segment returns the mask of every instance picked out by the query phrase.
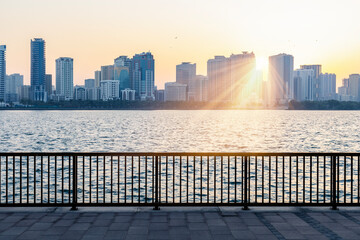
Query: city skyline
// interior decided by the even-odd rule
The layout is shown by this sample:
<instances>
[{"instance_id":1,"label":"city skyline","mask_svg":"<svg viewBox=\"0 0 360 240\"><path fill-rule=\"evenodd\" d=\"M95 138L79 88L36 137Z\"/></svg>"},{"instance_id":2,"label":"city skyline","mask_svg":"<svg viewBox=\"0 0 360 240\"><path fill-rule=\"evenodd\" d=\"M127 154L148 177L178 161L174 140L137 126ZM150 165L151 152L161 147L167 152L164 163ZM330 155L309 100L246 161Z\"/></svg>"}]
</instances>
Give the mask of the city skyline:
<instances>
[{"instance_id":1,"label":"city skyline","mask_svg":"<svg viewBox=\"0 0 360 240\"><path fill-rule=\"evenodd\" d=\"M44 38L47 44L46 61L46 72L55 76L55 59L62 57L74 57L74 84L81 84L85 79L93 78L93 71L104 65L112 64L115 57L149 50L156 56L157 64L155 75L155 84L162 89L165 82L175 81L176 72L175 65L184 62L192 62L197 64L198 74L206 76L206 61L216 55L228 55L245 51L253 51L257 57L267 60L268 57L283 52L294 56L294 69L304 64L321 64L324 72L331 72L337 74L337 85L350 74L359 72L360 66L359 58L360 52L358 31L360 27L355 24L348 24L356 21L356 9L359 9L360 3L350 0L339 3L335 1L302 1L297 4L279 0L268 3L264 1L228 1L224 3L208 1L169 3L162 1L151 2L137 1L130 3L122 3L110 0L105 3L98 1L79 1L71 2L72 8L68 8L70 2L50 3L38 0L30 2L22 1L6 1L2 4L6 10L0 17L0 22L4 22L0 44L7 45L7 72L24 74L24 84L30 83L30 58L29 39ZM102 18L92 17L99 12L107 12ZM137 19L129 24L129 17Z\"/></svg>"}]
</instances>

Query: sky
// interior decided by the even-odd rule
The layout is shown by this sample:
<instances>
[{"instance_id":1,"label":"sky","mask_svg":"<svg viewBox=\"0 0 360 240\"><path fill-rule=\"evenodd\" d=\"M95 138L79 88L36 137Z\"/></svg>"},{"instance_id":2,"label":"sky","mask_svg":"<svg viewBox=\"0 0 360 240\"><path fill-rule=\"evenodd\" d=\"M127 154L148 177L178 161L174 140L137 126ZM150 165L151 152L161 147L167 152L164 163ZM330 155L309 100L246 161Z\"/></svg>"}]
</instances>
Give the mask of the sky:
<instances>
[{"instance_id":1,"label":"sky","mask_svg":"<svg viewBox=\"0 0 360 240\"><path fill-rule=\"evenodd\" d=\"M46 72L53 75L53 85L55 77L55 59L62 57L74 57L74 84L83 84L85 79L94 77L94 71L99 70L102 65L112 64L115 57L122 55L131 56L146 51L151 51L155 59L155 84L162 89L165 82L175 81L176 65L182 62L192 62L197 64L197 74L206 75L206 61L216 55L228 55L252 50L259 59L266 59L273 54L286 53L294 55L295 69L304 64L322 64L323 72L336 73L339 87L341 80L351 74L360 72L360 0L217 0L183 0L179 1L159 0L61 0L0 0L0 45L7 44L7 73L23 73L25 85L30 83L30 39L35 38L43 38L46 42Z\"/></svg>"}]
</instances>

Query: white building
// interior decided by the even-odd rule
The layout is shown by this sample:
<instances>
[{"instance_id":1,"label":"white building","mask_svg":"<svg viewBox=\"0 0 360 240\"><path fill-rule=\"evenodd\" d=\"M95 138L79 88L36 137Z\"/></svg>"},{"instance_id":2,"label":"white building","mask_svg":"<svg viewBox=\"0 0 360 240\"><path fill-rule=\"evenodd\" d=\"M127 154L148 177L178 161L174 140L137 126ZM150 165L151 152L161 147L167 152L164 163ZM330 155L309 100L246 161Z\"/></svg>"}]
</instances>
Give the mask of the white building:
<instances>
[{"instance_id":1,"label":"white building","mask_svg":"<svg viewBox=\"0 0 360 240\"><path fill-rule=\"evenodd\" d=\"M268 77L269 85L269 89L270 105L279 104L286 104L290 100L294 98L294 90L293 92L294 86L293 77L294 59L292 55L284 54L278 54L280 55L270 56L269 59L269 73Z\"/></svg>"},{"instance_id":2,"label":"white building","mask_svg":"<svg viewBox=\"0 0 360 240\"><path fill-rule=\"evenodd\" d=\"M71 58L66 57L62 57L57 59L56 60L56 94L60 97L64 97L65 100L69 100L73 99L73 59Z\"/></svg>"},{"instance_id":3,"label":"white building","mask_svg":"<svg viewBox=\"0 0 360 240\"><path fill-rule=\"evenodd\" d=\"M5 88L6 70L6 45L0 45L0 102L5 100Z\"/></svg>"},{"instance_id":4,"label":"white building","mask_svg":"<svg viewBox=\"0 0 360 240\"><path fill-rule=\"evenodd\" d=\"M77 100L82 100L82 101L86 100L86 91L85 86L76 85L74 88L74 99Z\"/></svg>"},{"instance_id":5,"label":"white building","mask_svg":"<svg viewBox=\"0 0 360 240\"><path fill-rule=\"evenodd\" d=\"M293 98L298 101L312 101L314 96L313 92L314 82L314 71L311 69L300 69L294 71L294 96Z\"/></svg>"},{"instance_id":6,"label":"white building","mask_svg":"<svg viewBox=\"0 0 360 240\"><path fill-rule=\"evenodd\" d=\"M128 88L127 88L123 90L121 90L121 99L125 101L134 101L135 99L135 90L132 90Z\"/></svg>"},{"instance_id":7,"label":"white building","mask_svg":"<svg viewBox=\"0 0 360 240\"><path fill-rule=\"evenodd\" d=\"M6 76L5 87L5 100L8 102L17 102L20 100L19 97L20 94L19 94L21 86L23 86L23 75L17 74L18 73L14 74L13 74Z\"/></svg>"},{"instance_id":8,"label":"white building","mask_svg":"<svg viewBox=\"0 0 360 240\"><path fill-rule=\"evenodd\" d=\"M169 83L165 83L165 91L164 95L165 101L186 101L186 93L187 85L174 82L167 82Z\"/></svg>"},{"instance_id":9,"label":"white building","mask_svg":"<svg viewBox=\"0 0 360 240\"><path fill-rule=\"evenodd\" d=\"M322 100L328 100L337 99L336 90L336 75L334 74L324 73L326 74L320 74L319 77L319 99Z\"/></svg>"},{"instance_id":10,"label":"white building","mask_svg":"<svg viewBox=\"0 0 360 240\"><path fill-rule=\"evenodd\" d=\"M114 100L119 99L119 81L117 80L103 80L99 83L101 83L101 91L100 89L101 95L101 99L104 101L110 100Z\"/></svg>"},{"instance_id":11,"label":"white building","mask_svg":"<svg viewBox=\"0 0 360 240\"><path fill-rule=\"evenodd\" d=\"M176 66L176 83L185 84L189 86L190 82L195 79L196 73L196 63L192 64L188 62L184 62Z\"/></svg>"},{"instance_id":12,"label":"white building","mask_svg":"<svg viewBox=\"0 0 360 240\"><path fill-rule=\"evenodd\" d=\"M200 75L196 75L195 79L191 80L188 87L188 100L191 101L207 101L207 92L208 78L205 76Z\"/></svg>"}]
</instances>

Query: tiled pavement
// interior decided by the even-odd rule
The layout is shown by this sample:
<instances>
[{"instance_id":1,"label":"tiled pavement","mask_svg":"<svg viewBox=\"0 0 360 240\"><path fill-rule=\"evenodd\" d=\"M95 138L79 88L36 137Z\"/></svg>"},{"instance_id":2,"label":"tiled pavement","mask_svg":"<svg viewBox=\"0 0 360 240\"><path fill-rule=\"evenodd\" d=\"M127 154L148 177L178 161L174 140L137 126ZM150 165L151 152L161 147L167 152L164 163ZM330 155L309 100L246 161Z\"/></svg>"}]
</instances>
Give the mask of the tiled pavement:
<instances>
[{"instance_id":1,"label":"tiled pavement","mask_svg":"<svg viewBox=\"0 0 360 240\"><path fill-rule=\"evenodd\" d=\"M168 208L164 207L159 211L154 211L149 208L82 208L77 211L71 211L67 208L52 208L0 209L0 239L44 239L48 240L55 239L84 239L88 240L99 239L190 239L196 240L207 239L218 239L222 240L235 239L360 239L360 208L344 208L337 211L332 211L327 208L254 208L248 211L243 211L237 208Z\"/></svg>"}]
</instances>

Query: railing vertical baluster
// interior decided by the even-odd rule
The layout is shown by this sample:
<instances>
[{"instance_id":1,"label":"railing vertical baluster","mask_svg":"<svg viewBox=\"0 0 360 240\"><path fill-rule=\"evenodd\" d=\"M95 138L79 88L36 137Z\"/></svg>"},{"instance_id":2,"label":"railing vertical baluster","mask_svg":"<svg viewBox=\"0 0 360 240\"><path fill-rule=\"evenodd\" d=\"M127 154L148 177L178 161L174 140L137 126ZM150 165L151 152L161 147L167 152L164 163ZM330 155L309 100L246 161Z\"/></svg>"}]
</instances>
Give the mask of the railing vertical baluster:
<instances>
[{"instance_id":1,"label":"railing vertical baluster","mask_svg":"<svg viewBox=\"0 0 360 240\"><path fill-rule=\"evenodd\" d=\"M173 187L172 185L173 193L173 203L177 202L175 200L175 189L176 191L175 186L175 161L176 157L174 155L173 157Z\"/></svg>"},{"instance_id":2,"label":"railing vertical baluster","mask_svg":"<svg viewBox=\"0 0 360 240\"><path fill-rule=\"evenodd\" d=\"M139 155L138 158L138 203L140 203L140 189L141 175L140 160L141 162L140 157Z\"/></svg>"},{"instance_id":3,"label":"railing vertical baluster","mask_svg":"<svg viewBox=\"0 0 360 240\"><path fill-rule=\"evenodd\" d=\"M147 180L148 176L147 178L148 167L147 164L148 160L148 156L145 156L145 202L147 202L147 192L148 194L147 182L148 178Z\"/></svg>"},{"instance_id":4,"label":"railing vertical baluster","mask_svg":"<svg viewBox=\"0 0 360 240\"><path fill-rule=\"evenodd\" d=\"M302 204L303 203L307 202L305 200L305 177L306 173L305 170L306 172L305 160L305 156L303 156L303 170L302 168L303 172L302 170L303 174L303 197L302 202L303 200Z\"/></svg>"},{"instance_id":5,"label":"railing vertical baluster","mask_svg":"<svg viewBox=\"0 0 360 240\"><path fill-rule=\"evenodd\" d=\"M319 184L320 186L319 181L319 156L317 156L317 185L316 183L317 187L317 203L319 203Z\"/></svg>"},{"instance_id":6,"label":"railing vertical baluster","mask_svg":"<svg viewBox=\"0 0 360 240\"><path fill-rule=\"evenodd\" d=\"M118 174L117 172L118 180L117 184L118 186L118 203L120 203L120 156L117 156L117 163L118 169L117 167Z\"/></svg>"},{"instance_id":7,"label":"railing vertical baluster","mask_svg":"<svg viewBox=\"0 0 360 240\"><path fill-rule=\"evenodd\" d=\"M282 161L283 159L282 165L283 169L282 167L282 175L283 173L282 180L282 203L285 203L285 156L283 156Z\"/></svg>"},{"instance_id":8,"label":"railing vertical baluster","mask_svg":"<svg viewBox=\"0 0 360 240\"><path fill-rule=\"evenodd\" d=\"M244 210L248 210L249 209L248 206L248 158L249 157L245 156L245 165L243 165L244 167L244 172L243 170L244 176L244 190L243 201L244 205L242 209Z\"/></svg>"},{"instance_id":9,"label":"railing vertical baluster","mask_svg":"<svg viewBox=\"0 0 360 240\"><path fill-rule=\"evenodd\" d=\"M89 202L91 205L92 201L92 156L89 156Z\"/></svg>"},{"instance_id":10,"label":"railing vertical baluster","mask_svg":"<svg viewBox=\"0 0 360 240\"><path fill-rule=\"evenodd\" d=\"M289 203L293 202L292 201L292 175L291 177L292 171L292 156L289 156L289 194L290 192L289 197Z\"/></svg>"},{"instance_id":11,"label":"railing vertical baluster","mask_svg":"<svg viewBox=\"0 0 360 240\"><path fill-rule=\"evenodd\" d=\"M8 204L8 156L6 156L6 204Z\"/></svg>"},{"instance_id":12,"label":"railing vertical baluster","mask_svg":"<svg viewBox=\"0 0 360 240\"><path fill-rule=\"evenodd\" d=\"M344 203L346 203L346 186L347 188L346 179L346 156L344 156L344 160L343 167L344 171L343 169L344 173Z\"/></svg>"},{"instance_id":13,"label":"railing vertical baluster","mask_svg":"<svg viewBox=\"0 0 360 240\"><path fill-rule=\"evenodd\" d=\"M34 204L36 204L36 194L37 196L36 191L36 164L37 156L34 156L34 164L33 162L34 166Z\"/></svg>"},{"instance_id":14,"label":"railing vertical baluster","mask_svg":"<svg viewBox=\"0 0 360 240\"><path fill-rule=\"evenodd\" d=\"M43 156L41 156L41 182L40 180L41 184L40 182L41 186L41 205L43 202ZM22 188L20 183L20 203L21 202L22 204L22 194L21 196ZM20 159L20 169L22 169L22 156ZM20 171L20 182L21 182L22 177L21 170Z\"/></svg>"},{"instance_id":15,"label":"railing vertical baluster","mask_svg":"<svg viewBox=\"0 0 360 240\"><path fill-rule=\"evenodd\" d=\"M214 154L214 203L216 203L216 157Z\"/></svg>"},{"instance_id":16,"label":"railing vertical baluster","mask_svg":"<svg viewBox=\"0 0 360 240\"><path fill-rule=\"evenodd\" d=\"M275 198L276 198L275 202L278 203L278 156L276 156L275 159L276 163L274 164L276 165L275 170L276 168L275 175L276 175L275 178L276 183L275 184Z\"/></svg>"},{"instance_id":17,"label":"railing vertical baluster","mask_svg":"<svg viewBox=\"0 0 360 240\"><path fill-rule=\"evenodd\" d=\"M159 194L159 171L158 166L159 168L158 156L156 156L155 159L155 203L154 210L160 210L159 205L159 198L158 200Z\"/></svg>"},{"instance_id":18,"label":"railing vertical baluster","mask_svg":"<svg viewBox=\"0 0 360 240\"><path fill-rule=\"evenodd\" d=\"M309 184L310 188L310 203L312 203L312 190L313 186L312 181L313 180L312 177L312 164L313 166L312 161L312 156L310 156L310 186Z\"/></svg>"},{"instance_id":19,"label":"railing vertical baluster","mask_svg":"<svg viewBox=\"0 0 360 240\"><path fill-rule=\"evenodd\" d=\"M351 203L353 203L353 180L354 182L353 175L353 156L351 156Z\"/></svg>"},{"instance_id":20,"label":"railing vertical baluster","mask_svg":"<svg viewBox=\"0 0 360 240\"><path fill-rule=\"evenodd\" d=\"M196 175L195 177L196 173L196 169L195 166L196 158L197 157L193 156L194 161L193 168L193 175L194 179L193 186L193 203L195 203L195 199L196 185Z\"/></svg>"},{"instance_id":21,"label":"railing vertical baluster","mask_svg":"<svg viewBox=\"0 0 360 240\"><path fill-rule=\"evenodd\" d=\"M299 161L298 163L299 159L297 155L296 157L296 203L298 203L298 197L299 193L298 191L298 187L299 183L298 185L299 180L298 175L299 171L298 173L298 169Z\"/></svg>"},{"instance_id":22,"label":"railing vertical baluster","mask_svg":"<svg viewBox=\"0 0 360 240\"><path fill-rule=\"evenodd\" d=\"M264 203L264 191L265 187L264 182L265 175L264 173L265 169L264 162L264 156L262 156L262 203Z\"/></svg>"},{"instance_id":23,"label":"railing vertical baluster","mask_svg":"<svg viewBox=\"0 0 360 240\"><path fill-rule=\"evenodd\" d=\"M228 169L227 167L228 171L228 178L227 180L228 184L228 201L226 202L230 203L230 156L228 156Z\"/></svg>"},{"instance_id":24,"label":"railing vertical baluster","mask_svg":"<svg viewBox=\"0 0 360 240\"><path fill-rule=\"evenodd\" d=\"M27 204L29 204L29 167L30 169L29 164L29 157L31 156L27 156Z\"/></svg>"},{"instance_id":25,"label":"railing vertical baluster","mask_svg":"<svg viewBox=\"0 0 360 240\"><path fill-rule=\"evenodd\" d=\"M97 159L96 162L96 187L97 185L96 190L96 199L97 199L96 203L99 203L99 156L97 156L96 159Z\"/></svg>"},{"instance_id":26,"label":"railing vertical baluster","mask_svg":"<svg viewBox=\"0 0 360 240\"><path fill-rule=\"evenodd\" d=\"M323 185L323 195L324 199L323 201L325 204L326 200L326 156L323 157L324 163L323 170L324 170Z\"/></svg>"},{"instance_id":27,"label":"railing vertical baluster","mask_svg":"<svg viewBox=\"0 0 360 240\"><path fill-rule=\"evenodd\" d=\"M341 202L339 201L340 199L340 156L335 157L337 158L337 168L336 166L337 174L337 179L336 177L337 181L337 203Z\"/></svg>"},{"instance_id":28,"label":"railing vertical baluster","mask_svg":"<svg viewBox=\"0 0 360 240\"><path fill-rule=\"evenodd\" d=\"M210 177L209 172L209 156L207 156L207 203L209 203L209 194L210 196L209 192L210 180L209 175Z\"/></svg>"},{"instance_id":29,"label":"railing vertical baluster","mask_svg":"<svg viewBox=\"0 0 360 240\"><path fill-rule=\"evenodd\" d=\"M77 210L77 191L78 193L77 184L78 177L77 164L77 156L73 156L73 185L72 194L73 192L72 206L71 210Z\"/></svg>"},{"instance_id":30,"label":"railing vertical baluster","mask_svg":"<svg viewBox=\"0 0 360 240\"><path fill-rule=\"evenodd\" d=\"M71 202L71 195L70 191L71 187L71 156L67 156L68 158L68 169L69 175L68 173L69 179L69 184L68 188L69 186L69 191L68 195L69 199L68 198L69 205Z\"/></svg>"},{"instance_id":31,"label":"railing vertical baluster","mask_svg":"<svg viewBox=\"0 0 360 240\"><path fill-rule=\"evenodd\" d=\"M168 156L166 156L166 203L168 203Z\"/></svg>"},{"instance_id":32,"label":"railing vertical baluster","mask_svg":"<svg viewBox=\"0 0 360 240\"><path fill-rule=\"evenodd\" d=\"M131 187L132 185L131 192L131 203L135 202L134 201L134 159L132 155L131 158Z\"/></svg>"},{"instance_id":33,"label":"railing vertical baluster","mask_svg":"<svg viewBox=\"0 0 360 240\"><path fill-rule=\"evenodd\" d=\"M113 157L111 154L111 203L113 203Z\"/></svg>"},{"instance_id":34,"label":"railing vertical baluster","mask_svg":"<svg viewBox=\"0 0 360 240\"><path fill-rule=\"evenodd\" d=\"M269 156L269 203L271 203L271 195L272 197L271 188L271 156Z\"/></svg>"},{"instance_id":35,"label":"railing vertical baluster","mask_svg":"<svg viewBox=\"0 0 360 240\"><path fill-rule=\"evenodd\" d=\"M55 203L57 203L57 156L55 156Z\"/></svg>"},{"instance_id":36,"label":"railing vertical baluster","mask_svg":"<svg viewBox=\"0 0 360 240\"><path fill-rule=\"evenodd\" d=\"M221 203L223 203L223 156L221 156Z\"/></svg>"},{"instance_id":37,"label":"railing vertical baluster","mask_svg":"<svg viewBox=\"0 0 360 240\"><path fill-rule=\"evenodd\" d=\"M15 156L12 157L13 163L13 194L12 192L13 199L13 203L15 203Z\"/></svg>"},{"instance_id":38,"label":"railing vertical baluster","mask_svg":"<svg viewBox=\"0 0 360 240\"><path fill-rule=\"evenodd\" d=\"M48 160L47 158L48 162L48 199L47 203L50 203L50 179L51 181L50 176L50 162L51 156L48 156Z\"/></svg>"},{"instance_id":39,"label":"railing vertical baluster","mask_svg":"<svg viewBox=\"0 0 360 240\"><path fill-rule=\"evenodd\" d=\"M189 193L189 156L187 156L187 169L186 180L187 178L186 190L187 194L186 195L186 203L189 203L188 199Z\"/></svg>"},{"instance_id":40,"label":"railing vertical baluster","mask_svg":"<svg viewBox=\"0 0 360 240\"><path fill-rule=\"evenodd\" d=\"M180 161L179 164L179 173L180 185L180 189L179 193L180 197L180 204L182 201L182 156L179 156L180 159L178 160Z\"/></svg>"},{"instance_id":41,"label":"railing vertical baluster","mask_svg":"<svg viewBox=\"0 0 360 240\"><path fill-rule=\"evenodd\" d=\"M104 154L103 159L103 203L107 202L106 201L106 157Z\"/></svg>"},{"instance_id":42,"label":"railing vertical baluster","mask_svg":"<svg viewBox=\"0 0 360 240\"><path fill-rule=\"evenodd\" d=\"M20 205L22 202L22 156L20 156ZM41 199L42 197L42 186L43 182L42 184L42 178L41 181ZM41 171L41 176L42 174L42 169ZM42 157L41 160L42 162Z\"/></svg>"},{"instance_id":43,"label":"railing vertical baluster","mask_svg":"<svg viewBox=\"0 0 360 240\"><path fill-rule=\"evenodd\" d=\"M201 165L200 170L200 203L204 202L203 201L202 197L203 193L202 195L203 189L203 160L202 158L204 157L200 156L200 167Z\"/></svg>"},{"instance_id":44,"label":"railing vertical baluster","mask_svg":"<svg viewBox=\"0 0 360 240\"><path fill-rule=\"evenodd\" d=\"M62 203L64 203L64 156L62 156Z\"/></svg>"},{"instance_id":45,"label":"railing vertical baluster","mask_svg":"<svg viewBox=\"0 0 360 240\"><path fill-rule=\"evenodd\" d=\"M257 167L258 169L258 156L255 156L255 203L259 202L256 200L258 200L257 196L258 195L257 193L258 189L258 185L257 181L258 179L258 175L257 171L258 173Z\"/></svg>"},{"instance_id":46,"label":"railing vertical baluster","mask_svg":"<svg viewBox=\"0 0 360 240\"><path fill-rule=\"evenodd\" d=\"M235 175L234 173L235 181L235 203L237 203L237 156L235 156L235 169L234 167Z\"/></svg>"},{"instance_id":47,"label":"railing vertical baluster","mask_svg":"<svg viewBox=\"0 0 360 240\"><path fill-rule=\"evenodd\" d=\"M332 210L337 210L336 197L336 166L336 156L334 155L332 155L331 158L331 192L332 197L331 195L332 201L331 199L332 206Z\"/></svg>"},{"instance_id":48,"label":"railing vertical baluster","mask_svg":"<svg viewBox=\"0 0 360 240\"><path fill-rule=\"evenodd\" d=\"M83 163L82 166L83 171L82 176L82 186L83 184L82 191L82 203L85 203L85 156L82 156L83 161L81 162Z\"/></svg>"}]
</instances>

